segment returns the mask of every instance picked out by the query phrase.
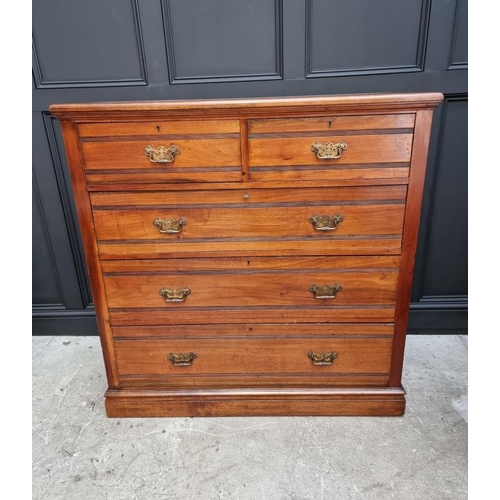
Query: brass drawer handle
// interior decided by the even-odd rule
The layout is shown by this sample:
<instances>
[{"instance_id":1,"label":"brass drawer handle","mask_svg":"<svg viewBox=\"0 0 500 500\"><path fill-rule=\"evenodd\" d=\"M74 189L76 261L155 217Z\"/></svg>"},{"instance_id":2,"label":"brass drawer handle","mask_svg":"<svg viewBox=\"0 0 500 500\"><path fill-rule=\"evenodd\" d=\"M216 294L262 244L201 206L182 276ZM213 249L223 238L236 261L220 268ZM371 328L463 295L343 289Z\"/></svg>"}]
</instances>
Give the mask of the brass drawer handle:
<instances>
[{"instance_id":1,"label":"brass drawer handle","mask_svg":"<svg viewBox=\"0 0 500 500\"><path fill-rule=\"evenodd\" d=\"M329 231L336 230L339 224L344 221L344 217L338 213L332 216L324 215L318 215L314 214L309 218L309 222L313 225L314 229L320 231Z\"/></svg>"},{"instance_id":2,"label":"brass drawer handle","mask_svg":"<svg viewBox=\"0 0 500 500\"><path fill-rule=\"evenodd\" d=\"M334 360L338 357L338 353L334 351L328 352L318 352L310 351L307 355L308 358L311 359L312 363L317 366L321 366L332 365Z\"/></svg>"},{"instance_id":3,"label":"brass drawer handle","mask_svg":"<svg viewBox=\"0 0 500 500\"><path fill-rule=\"evenodd\" d=\"M176 219L172 218L163 219L159 217L153 220L153 225L157 227L160 233L165 233L170 234L179 233L183 230L181 229L187 224L188 220L182 217Z\"/></svg>"},{"instance_id":4,"label":"brass drawer handle","mask_svg":"<svg viewBox=\"0 0 500 500\"><path fill-rule=\"evenodd\" d=\"M335 299L338 292L342 291L342 286L336 283L332 285L325 285L321 286L313 284L309 287L309 291L313 293L316 299L324 299L322 300L331 299Z\"/></svg>"},{"instance_id":5,"label":"brass drawer handle","mask_svg":"<svg viewBox=\"0 0 500 500\"><path fill-rule=\"evenodd\" d=\"M149 157L150 161L153 163L161 163L159 164L174 162L175 156L181 153L180 148L172 143L169 147L161 146L157 148L153 148L152 146L147 146L144 150L144 154Z\"/></svg>"},{"instance_id":6,"label":"brass drawer handle","mask_svg":"<svg viewBox=\"0 0 500 500\"><path fill-rule=\"evenodd\" d=\"M328 160L340 158L342 154L347 148L347 143L343 141L336 143L328 142L323 144L318 142L314 142L311 146L311 151L316 153L317 158L322 159Z\"/></svg>"},{"instance_id":7,"label":"brass drawer handle","mask_svg":"<svg viewBox=\"0 0 500 500\"><path fill-rule=\"evenodd\" d=\"M173 366L188 366L192 365L193 360L197 358L196 354L192 352L188 353L181 353L177 354L173 353L169 353L167 357L168 360L171 361Z\"/></svg>"},{"instance_id":8,"label":"brass drawer handle","mask_svg":"<svg viewBox=\"0 0 500 500\"><path fill-rule=\"evenodd\" d=\"M164 298L165 302L185 302L186 298L192 291L187 287L181 288L182 289L174 288L166 288L162 287L159 291L159 295L160 295Z\"/></svg>"}]
</instances>

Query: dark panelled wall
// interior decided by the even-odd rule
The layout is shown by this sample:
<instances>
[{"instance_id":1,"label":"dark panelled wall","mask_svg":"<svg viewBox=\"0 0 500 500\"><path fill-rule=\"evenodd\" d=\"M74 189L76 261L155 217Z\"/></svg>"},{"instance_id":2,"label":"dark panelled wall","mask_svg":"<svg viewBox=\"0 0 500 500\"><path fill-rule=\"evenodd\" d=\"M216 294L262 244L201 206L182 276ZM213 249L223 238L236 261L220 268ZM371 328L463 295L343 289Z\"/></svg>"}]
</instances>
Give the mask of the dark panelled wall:
<instances>
[{"instance_id":1,"label":"dark panelled wall","mask_svg":"<svg viewBox=\"0 0 500 500\"><path fill-rule=\"evenodd\" d=\"M446 99L435 114L410 316L410 333L465 333L467 321L467 0L192 0L36 0L33 5L33 334L97 334L92 303L59 125L47 111L51 103L74 102L337 94L354 93L439 91Z\"/></svg>"}]
</instances>

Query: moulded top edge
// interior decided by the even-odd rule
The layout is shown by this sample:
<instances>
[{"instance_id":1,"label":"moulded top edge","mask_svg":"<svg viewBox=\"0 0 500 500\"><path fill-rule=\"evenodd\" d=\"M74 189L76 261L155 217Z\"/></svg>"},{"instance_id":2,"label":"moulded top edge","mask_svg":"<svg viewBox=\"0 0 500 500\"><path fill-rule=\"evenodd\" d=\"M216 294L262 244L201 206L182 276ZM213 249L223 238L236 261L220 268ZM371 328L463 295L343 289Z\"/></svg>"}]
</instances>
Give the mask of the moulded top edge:
<instances>
[{"instance_id":1,"label":"moulded top edge","mask_svg":"<svg viewBox=\"0 0 500 500\"><path fill-rule=\"evenodd\" d=\"M279 108L282 112L297 112L302 107L314 112L322 111L326 112L345 111L361 112L375 110L388 111L413 110L435 108L443 99L443 95L439 93L418 93L388 94L379 93L371 94L330 95L285 97L210 99L154 101L132 101L54 104L49 107L50 112L57 117L63 119L79 119L87 117L98 117L103 115L110 118L136 114L143 117L163 112L187 115L198 112L205 114L223 115L232 113L236 114L257 115L264 114L266 110Z\"/></svg>"}]
</instances>

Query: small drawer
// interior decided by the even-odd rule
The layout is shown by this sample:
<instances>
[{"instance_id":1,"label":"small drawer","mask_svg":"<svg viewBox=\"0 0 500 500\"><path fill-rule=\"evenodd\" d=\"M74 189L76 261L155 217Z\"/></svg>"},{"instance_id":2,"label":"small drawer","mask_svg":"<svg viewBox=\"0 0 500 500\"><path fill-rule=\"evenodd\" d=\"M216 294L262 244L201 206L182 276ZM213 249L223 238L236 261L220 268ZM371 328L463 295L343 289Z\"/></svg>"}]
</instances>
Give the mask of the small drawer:
<instances>
[{"instance_id":1,"label":"small drawer","mask_svg":"<svg viewBox=\"0 0 500 500\"><path fill-rule=\"evenodd\" d=\"M368 385L382 385L387 382L390 369L392 338L374 338L360 339L312 336L305 338L268 338L250 339L246 338L218 339L148 339L115 341L115 351L119 376L124 385L136 383L157 383L171 387L195 385L199 387L208 387L213 384L234 385L243 386L247 385L292 384L296 386L309 384L330 385L343 385L361 380Z\"/></svg>"},{"instance_id":2,"label":"small drawer","mask_svg":"<svg viewBox=\"0 0 500 500\"><path fill-rule=\"evenodd\" d=\"M195 121L99 124L85 124L80 126L82 156L88 184L125 183L199 182L216 182L241 181L242 177L240 143L239 122L235 120L204 122Z\"/></svg>"},{"instance_id":3,"label":"small drawer","mask_svg":"<svg viewBox=\"0 0 500 500\"><path fill-rule=\"evenodd\" d=\"M334 181L387 179L408 177L413 135L414 115L384 115L300 118L268 120L249 120L249 165L250 179L254 181L275 180L306 180L315 179Z\"/></svg>"}]
</instances>

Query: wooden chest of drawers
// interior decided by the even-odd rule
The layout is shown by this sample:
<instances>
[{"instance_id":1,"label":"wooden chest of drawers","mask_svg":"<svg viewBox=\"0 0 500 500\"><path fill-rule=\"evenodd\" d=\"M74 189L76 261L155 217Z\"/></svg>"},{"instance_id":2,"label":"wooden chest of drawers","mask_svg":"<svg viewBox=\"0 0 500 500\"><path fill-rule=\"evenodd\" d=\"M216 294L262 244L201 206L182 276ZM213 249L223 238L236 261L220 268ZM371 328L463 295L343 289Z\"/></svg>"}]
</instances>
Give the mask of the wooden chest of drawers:
<instances>
[{"instance_id":1,"label":"wooden chest of drawers","mask_svg":"<svg viewBox=\"0 0 500 500\"><path fill-rule=\"evenodd\" d=\"M406 406L401 376L415 250L432 114L442 94L409 94L405 95L365 95L211 101L186 101L52 105L51 112L61 120L93 293L109 385L106 395L107 415L112 417L246 415L402 415Z\"/></svg>"}]
</instances>

